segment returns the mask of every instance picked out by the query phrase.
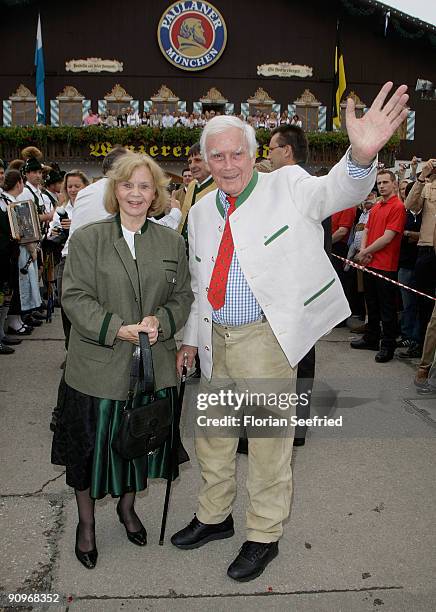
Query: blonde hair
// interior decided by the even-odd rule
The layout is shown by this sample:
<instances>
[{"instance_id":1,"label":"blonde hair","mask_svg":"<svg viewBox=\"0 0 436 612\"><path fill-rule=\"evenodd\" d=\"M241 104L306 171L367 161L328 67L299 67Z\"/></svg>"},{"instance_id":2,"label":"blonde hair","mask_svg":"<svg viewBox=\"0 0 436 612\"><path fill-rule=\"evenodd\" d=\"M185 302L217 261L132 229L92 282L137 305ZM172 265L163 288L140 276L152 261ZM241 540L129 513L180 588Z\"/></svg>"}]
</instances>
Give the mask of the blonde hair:
<instances>
[{"instance_id":1,"label":"blonde hair","mask_svg":"<svg viewBox=\"0 0 436 612\"><path fill-rule=\"evenodd\" d=\"M145 166L151 173L155 189L155 196L147 212L147 217L152 217L161 214L168 202L168 197L169 193L167 189L170 181L158 164L153 159L147 155L127 151L126 154L122 155L114 164L111 170L107 173L108 183L105 193L105 198L104 203L106 211L111 214L117 214L119 211L119 205L115 192L117 184L123 181L128 181L135 170Z\"/></svg>"},{"instance_id":2,"label":"blonde hair","mask_svg":"<svg viewBox=\"0 0 436 612\"><path fill-rule=\"evenodd\" d=\"M64 176L63 181L61 189L61 192L65 199L65 202L68 202L69 198L67 191L67 182L68 178L72 177L76 177L80 178L85 187L89 185L90 183L89 179L86 174L79 170L73 170L68 172Z\"/></svg>"}]
</instances>

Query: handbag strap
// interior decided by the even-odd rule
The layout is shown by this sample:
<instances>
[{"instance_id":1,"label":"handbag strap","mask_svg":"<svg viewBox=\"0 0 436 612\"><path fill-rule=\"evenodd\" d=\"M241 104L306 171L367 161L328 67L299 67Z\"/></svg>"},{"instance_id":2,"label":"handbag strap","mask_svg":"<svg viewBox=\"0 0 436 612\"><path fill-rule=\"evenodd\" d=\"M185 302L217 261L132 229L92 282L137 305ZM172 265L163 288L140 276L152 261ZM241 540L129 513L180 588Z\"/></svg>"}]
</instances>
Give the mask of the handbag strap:
<instances>
[{"instance_id":1,"label":"handbag strap","mask_svg":"<svg viewBox=\"0 0 436 612\"><path fill-rule=\"evenodd\" d=\"M140 364L140 387L141 391L152 396L154 394L155 386L153 365L151 348L148 336L145 332L139 332Z\"/></svg>"},{"instance_id":2,"label":"handbag strap","mask_svg":"<svg viewBox=\"0 0 436 612\"><path fill-rule=\"evenodd\" d=\"M130 373L130 378L128 398L132 399L137 389L144 393L154 396L154 374L151 349L147 333L139 332L139 346L136 347L133 355Z\"/></svg>"}]
</instances>

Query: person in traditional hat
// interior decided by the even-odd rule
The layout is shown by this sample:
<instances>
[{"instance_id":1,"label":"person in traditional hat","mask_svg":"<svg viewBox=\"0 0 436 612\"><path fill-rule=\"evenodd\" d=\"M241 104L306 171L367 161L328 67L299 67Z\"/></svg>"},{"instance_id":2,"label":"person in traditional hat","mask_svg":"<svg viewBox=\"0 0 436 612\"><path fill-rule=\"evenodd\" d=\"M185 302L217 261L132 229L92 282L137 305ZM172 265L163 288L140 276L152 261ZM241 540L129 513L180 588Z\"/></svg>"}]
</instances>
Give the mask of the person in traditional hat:
<instances>
[{"instance_id":1,"label":"person in traditional hat","mask_svg":"<svg viewBox=\"0 0 436 612\"><path fill-rule=\"evenodd\" d=\"M59 196L61 192L64 174L57 168L49 167L44 180L44 188L41 190L46 209L50 211L59 204Z\"/></svg>"},{"instance_id":2,"label":"person in traditional hat","mask_svg":"<svg viewBox=\"0 0 436 612\"><path fill-rule=\"evenodd\" d=\"M43 167L40 161L35 157L30 157L25 162L22 171L25 181L25 186L23 192L19 197L19 201L23 201L30 200L34 202L38 210L38 214L40 222L43 225L52 220L53 212L46 212L44 198L41 190L42 184Z\"/></svg>"}]
</instances>

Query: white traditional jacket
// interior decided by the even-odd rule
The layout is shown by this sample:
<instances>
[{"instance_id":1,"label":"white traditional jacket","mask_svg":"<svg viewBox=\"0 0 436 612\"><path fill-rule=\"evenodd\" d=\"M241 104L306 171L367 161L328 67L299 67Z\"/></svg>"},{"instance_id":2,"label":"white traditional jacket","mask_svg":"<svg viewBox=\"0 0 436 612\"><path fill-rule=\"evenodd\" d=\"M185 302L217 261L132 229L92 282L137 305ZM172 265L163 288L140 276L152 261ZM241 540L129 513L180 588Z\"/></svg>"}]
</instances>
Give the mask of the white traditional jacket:
<instances>
[{"instance_id":1,"label":"white traditional jacket","mask_svg":"<svg viewBox=\"0 0 436 612\"><path fill-rule=\"evenodd\" d=\"M259 174L255 171L249 185L238 198L236 211L229 217L235 249L241 269L291 366L295 367L317 340L350 315L350 310L338 277L323 249L323 231L321 221L336 212L361 202L369 193L375 182L376 162L367 177L356 179L348 175L346 155L332 169L326 177L314 177L298 166L286 166L270 174ZM183 343L198 347L202 371L207 378L211 377L213 361L212 348L212 307L207 298L207 292L225 223L224 216L217 189L207 195L191 209L188 221L191 283L195 298L184 333ZM246 358L256 359L254 354Z\"/></svg>"}]
</instances>

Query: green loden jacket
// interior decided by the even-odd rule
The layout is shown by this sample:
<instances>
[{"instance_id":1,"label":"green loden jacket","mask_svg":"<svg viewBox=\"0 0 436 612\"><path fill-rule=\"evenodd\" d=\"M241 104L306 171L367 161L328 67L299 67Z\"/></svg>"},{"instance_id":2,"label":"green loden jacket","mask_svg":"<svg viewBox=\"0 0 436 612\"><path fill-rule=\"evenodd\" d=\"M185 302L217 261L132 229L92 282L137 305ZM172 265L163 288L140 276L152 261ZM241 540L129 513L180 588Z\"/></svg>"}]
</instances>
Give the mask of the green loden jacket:
<instances>
[{"instance_id":1,"label":"green loden jacket","mask_svg":"<svg viewBox=\"0 0 436 612\"><path fill-rule=\"evenodd\" d=\"M175 231L147 220L135 240L136 263L122 234L120 218L116 217L90 224L76 231L71 238L63 278L62 305L72 324L65 375L67 384L78 391L96 397L123 401L128 394L130 369L135 345L116 338L120 326L138 323L144 316L155 315L160 323L159 339L152 348L156 390L177 385L174 333L183 327L188 317L193 299L183 237Z\"/></svg>"}]
</instances>

